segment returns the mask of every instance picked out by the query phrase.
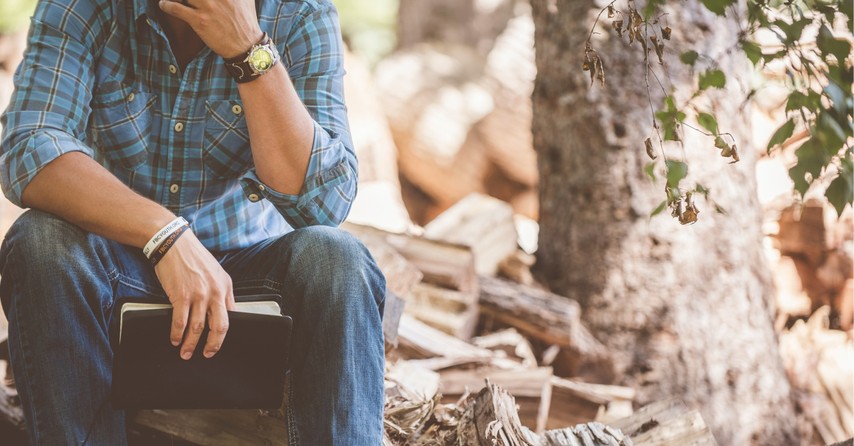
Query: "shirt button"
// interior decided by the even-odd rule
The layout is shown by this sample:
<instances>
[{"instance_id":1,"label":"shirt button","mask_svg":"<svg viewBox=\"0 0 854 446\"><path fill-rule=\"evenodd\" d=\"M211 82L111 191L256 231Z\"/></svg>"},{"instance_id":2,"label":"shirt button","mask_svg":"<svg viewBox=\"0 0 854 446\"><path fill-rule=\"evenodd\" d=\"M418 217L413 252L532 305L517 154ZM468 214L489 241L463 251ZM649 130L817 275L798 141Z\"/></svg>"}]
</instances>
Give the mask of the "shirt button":
<instances>
[{"instance_id":1,"label":"shirt button","mask_svg":"<svg viewBox=\"0 0 854 446\"><path fill-rule=\"evenodd\" d=\"M170 64L168 69L171 74L176 74L177 72L177 67L174 65Z\"/></svg>"},{"instance_id":2,"label":"shirt button","mask_svg":"<svg viewBox=\"0 0 854 446\"><path fill-rule=\"evenodd\" d=\"M135 95L133 92L129 94L126 99L127 99L127 102L132 102L134 100L135 96Z\"/></svg>"},{"instance_id":3,"label":"shirt button","mask_svg":"<svg viewBox=\"0 0 854 446\"><path fill-rule=\"evenodd\" d=\"M266 190L266 188L263 184L259 184L258 187L259 190L264 191Z\"/></svg>"},{"instance_id":4,"label":"shirt button","mask_svg":"<svg viewBox=\"0 0 854 446\"><path fill-rule=\"evenodd\" d=\"M256 202L260 200L260 196L254 193L252 193L248 195L248 199L252 202Z\"/></svg>"},{"instance_id":5,"label":"shirt button","mask_svg":"<svg viewBox=\"0 0 854 446\"><path fill-rule=\"evenodd\" d=\"M178 184L172 184L169 189L172 194L173 192L173 194L178 192L180 188Z\"/></svg>"},{"instance_id":6,"label":"shirt button","mask_svg":"<svg viewBox=\"0 0 854 446\"><path fill-rule=\"evenodd\" d=\"M235 105L232 107L232 111L235 115L239 115L242 111L242 107L239 105Z\"/></svg>"},{"instance_id":7,"label":"shirt button","mask_svg":"<svg viewBox=\"0 0 854 446\"><path fill-rule=\"evenodd\" d=\"M175 131L180 133L184 129L184 125L182 122L178 122L174 125L174 129Z\"/></svg>"}]
</instances>

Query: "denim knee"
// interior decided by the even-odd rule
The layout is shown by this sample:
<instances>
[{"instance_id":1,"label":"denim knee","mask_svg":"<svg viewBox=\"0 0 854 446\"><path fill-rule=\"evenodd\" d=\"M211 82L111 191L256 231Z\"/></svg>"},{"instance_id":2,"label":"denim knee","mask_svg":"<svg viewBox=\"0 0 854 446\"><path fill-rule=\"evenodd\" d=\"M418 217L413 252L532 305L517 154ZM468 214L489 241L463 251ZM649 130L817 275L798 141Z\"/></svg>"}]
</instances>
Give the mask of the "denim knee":
<instances>
[{"instance_id":1,"label":"denim knee","mask_svg":"<svg viewBox=\"0 0 854 446\"><path fill-rule=\"evenodd\" d=\"M296 230L286 236L292 238L290 246L299 270L297 275L319 283L343 286L355 285L347 282L354 280L367 283L371 290L373 299L375 305L382 307L385 299L385 278L368 250L360 240L351 234L340 229L326 226L311 226ZM348 294L345 290L333 290L328 291L337 295ZM323 273L328 273L331 277L323 277Z\"/></svg>"},{"instance_id":2,"label":"denim knee","mask_svg":"<svg viewBox=\"0 0 854 446\"><path fill-rule=\"evenodd\" d=\"M0 277L7 280L0 281L0 294L5 308L11 296L12 277L16 282L15 287L32 288L36 281L46 281L55 279L60 276L81 275L92 272L89 260L95 260L97 265L103 262L103 239L91 235L77 226L51 214L36 210L29 210L20 216L9 229L0 251Z\"/></svg>"}]
</instances>

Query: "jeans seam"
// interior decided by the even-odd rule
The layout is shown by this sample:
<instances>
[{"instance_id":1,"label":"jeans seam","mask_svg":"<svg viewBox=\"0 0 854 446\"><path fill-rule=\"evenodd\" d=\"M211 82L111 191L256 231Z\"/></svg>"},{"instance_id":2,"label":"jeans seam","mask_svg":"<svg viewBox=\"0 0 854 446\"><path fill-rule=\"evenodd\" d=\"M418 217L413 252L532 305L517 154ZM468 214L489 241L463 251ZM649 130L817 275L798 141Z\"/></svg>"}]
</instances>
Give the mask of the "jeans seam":
<instances>
[{"instance_id":1,"label":"jeans seam","mask_svg":"<svg viewBox=\"0 0 854 446\"><path fill-rule=\"evenodd\" d=\"M293 407L294 400L293 399L293 374L289 373L288 380L288 406L286 412L286 420L288 432L288 446L299 446L299 437Z\"/></svg>"},{"instance_id":2,"label":"jeans seam","mask_svg":"<svg viewBox=\"0 0 854 446\"><path fill-rule=\"evenodd\" d=\"M25 352L30 351L25 346L25 340L29 337L23 335L24 330L22 326L22 320L26 319L18 316L18 304L13 299L12 304L15 308L16 317L14 322L18 325L17 341L19 349L19 357L23 363L19 365L18 369L24 372L24 376L16 380L17 383L25 382L31 396L31 406L28 411L31 416L26 421L33 424L31 430L34 436L34 440L36 444L40 443L39 433L41 432L40 425L37 414L35 400L41 401L42 399L35 390L30 379L32 375L30 368L30 362L27 358ZM20 283L17 265L13 265L10 271L12 276L13 286L17 288ZM20 296L20 293L14 291L12 294ZM14 246L11 246L9 255L11 256L11 250L14 250Z\"/></svg>"}]
</instances>

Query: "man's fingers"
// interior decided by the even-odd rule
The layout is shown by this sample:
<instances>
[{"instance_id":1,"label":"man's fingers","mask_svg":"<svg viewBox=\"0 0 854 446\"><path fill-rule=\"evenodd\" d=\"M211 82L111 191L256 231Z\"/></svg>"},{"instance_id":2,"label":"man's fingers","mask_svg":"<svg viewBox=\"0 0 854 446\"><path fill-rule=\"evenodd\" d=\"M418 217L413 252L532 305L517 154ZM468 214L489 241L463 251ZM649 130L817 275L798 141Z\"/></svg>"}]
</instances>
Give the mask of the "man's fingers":
<instances>
[{"instance_id":1,"label":"man's fingers","mask_svg":"<svg viewBox=\"0 0 854 446\"><path fill-rule=\"evenodd\" d=\"M174 304L173 306L171 330L170 331L170 340L173 346L179 346L183 338L185 329L186 328L189 314L189 305L185 304Z\"/></svg>"},{"instance_id":2,"label":"man's fingers","mask_svg":"<svg viewBox=\"0 0 854 446\"><path fill-rule=\"evenodd\" d=\"M195 9L179 1L165 0L159 0L159 6L162 11L177 18L189 23Z\"/></svg>"},{"instance_id":3,"label":"man's fingers","mask_svg":"<svg viewBox=\"0 0 854 446\"><path fill-rule=\"evenodd\" d=\"M224 340L229 327L229 322L227 313L224 305L217 305L210 308L208 320L210 331L209 331L206 344L204 348L204 356L209 359L216 354L220 349Z\"/></svg>"},{"instance_id":4,"label":"man's fingers","mask_svg":"<svg viewBox=\"0 0 854 446\"><path fill-rule=\"evenodd\" d=\"M202 304L194 305L190 313L189 323L186 330L186 335L181 348L181 357L186 360L190 359L194 351L205 326L206 313L207 309Z\"/></svg>"}]
</instances>

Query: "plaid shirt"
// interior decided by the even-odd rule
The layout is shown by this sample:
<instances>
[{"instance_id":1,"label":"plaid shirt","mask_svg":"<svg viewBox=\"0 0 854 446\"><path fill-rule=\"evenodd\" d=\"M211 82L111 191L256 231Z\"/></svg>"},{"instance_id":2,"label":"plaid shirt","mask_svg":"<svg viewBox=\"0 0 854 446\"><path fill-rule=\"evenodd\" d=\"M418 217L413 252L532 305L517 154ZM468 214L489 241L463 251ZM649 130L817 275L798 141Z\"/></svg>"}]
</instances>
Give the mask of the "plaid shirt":
<instances>
[{"instance_id":1,"label":"plaid shirt","mask_svg":"<svg viewBox=\"0 0 854 446\"><path fill-rule=\"evenodd\" d=\"M16 90L0 122L4 129L0 146L0 179L5 196L20 207L22 191L42 168L62 154L78 151L93 157L131 188L188 220L202 243L214 252L238 248L309 225L337 225L345 218L356 192L357 164L349 132L343 96L343 54L336 9L329 0L257 0L259 23L275 42L294 85L315 123L314 140L304 186L298 195L281 194L260 182L254 169L248 131L236 82L226 71L222 59L206 47L181 73L158 18L157 0L41 0L33 18L25 57L15 76Z\"/></svg>"}]
</instances>

